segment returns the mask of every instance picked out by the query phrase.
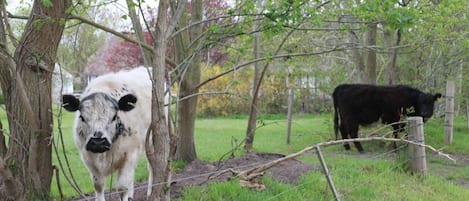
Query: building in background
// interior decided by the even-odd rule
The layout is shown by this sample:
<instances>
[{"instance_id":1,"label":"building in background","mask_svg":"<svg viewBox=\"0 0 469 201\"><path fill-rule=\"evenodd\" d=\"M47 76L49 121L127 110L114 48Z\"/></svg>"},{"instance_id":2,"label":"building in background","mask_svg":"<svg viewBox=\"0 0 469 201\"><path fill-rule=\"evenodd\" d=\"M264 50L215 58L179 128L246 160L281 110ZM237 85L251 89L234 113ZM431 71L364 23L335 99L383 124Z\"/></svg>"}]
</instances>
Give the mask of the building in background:
<instances>
[{"instance_id":1,"label":"building in background","mask_svg":"<svg viewBox=\"0 0 469 201\"><path fill-rule=\"evenodd\" d=\"M52 99L53 103L60 103L62 94L74 94L74 91L73 78L72 74L68 72L58 64L55 64L52 81Z\"/></svg>"}]
</instances>

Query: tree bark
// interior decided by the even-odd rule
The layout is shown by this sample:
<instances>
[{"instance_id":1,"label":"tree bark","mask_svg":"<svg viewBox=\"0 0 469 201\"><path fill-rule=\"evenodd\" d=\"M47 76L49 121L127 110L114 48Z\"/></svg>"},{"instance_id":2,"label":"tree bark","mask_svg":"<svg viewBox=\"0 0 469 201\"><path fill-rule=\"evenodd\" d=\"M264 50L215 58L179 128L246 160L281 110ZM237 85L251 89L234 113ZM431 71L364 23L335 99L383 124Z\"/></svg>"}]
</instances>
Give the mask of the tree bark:
<instances>
[{"instance_id":1,"label":"tree bark","mask_svg":"<svg viewBox=\"0 0 469 201\"><path fill-rule=\"evenodd\" d=\"M255 134L257 118L257 108L258 94L256 88L261 80L261 67L259 62L255 62L253 67L254 69L254 75L252 85L251 97L252 99L249 112L249 116L246 134L244 149L249 152L252 151ZM255 20L253 30L253 46L254 60L260 58L259 47L260 49L259 41L260 37L260 33L258 32L260 24L260 20ZM262 0L257 0L256 5L257 9L260 10L262 6Z\"/></svg>"},{"instance_id":2,"label":"tree bark","mask_svg":"<svg viewBox=\"0 0 469 201\"><path fill-rule=\"evenodd\" d=\"M152 185L152 191L149 200L160 201L170 200L170 188L169 181L171 180L170 161L170 134L164 111L165 69L165 55L167 47L168 18L169 0L160 0L158 8L157 23L155 27L154 56L154 60L152 72L152 81L153 85L152 90L152 123L150 128L151 132L151 137L147 138L146 149L146 154L151 166L151 173L153 176L153 181L148 185Z\"/></svg>"},{"instance_id":3,"label":"tree bark","mask_svg":"<svg viewBox=\"0 0 469 201\"><path fill-rule=\"evenodd\" d=\"M370 84L376 84L377 80L376 65L377 61L376 60L376 47L377 27L377 23L372 22L368 24L368 29L366 33L366 48L367 46L366 53L366 67L364 79L364 82Z\"/></svg>"},{"instance_id":4,"label":"tree bark","mask_svg":"<svg viewBox=\"0 0 469 201\"><path fill-rule=\"evenodd\" d=\"M3 125L1 121L0 122L0 158L1 158L5 157L7 150L5 136L3 128Z\"/></svg>"},{"instance_id":5,"label":"tree bark","mask_svg":"<svg viewBox=\"0 0 469 201\"><path fill-rule=\"evenodd\" d=\"M349 35L351 46L352 56L352 60L358 73L357 78L359 83L363 83L366 82L365 71L365 63L359 47L360 43L360 39L355 32L351 31L349 31Z\"/></svg>"},{"instance_id":6,"label":"tree bark","mask_svg":"<svg viewBox=\"0 0 469 201\"><path fill-rule=\"evenodd\" d=\"M202 32L202 24L199 23L191 28L189 33L189 37L182 35L177 43L179 46L184 47L184 52L179 51L179 64L185 59L192 54L192 59L189 63L185 72L181 72L183 76L180 77L180 88L179 99L189 96L191 97L181 101L178 104L178 114L177 129L178 137L177 148L175 156L175 159L190 162L198 158L195 147L194 134L197 104L198 100L198 96L190 96L199 92L197 88L194 87L200 83L200 74L201 56L197 51L198 45L200 44L200 40L196 40ZM202 0L195 0L191 2L191 22L197 22L202 20L203 4ZM184 23L188 20L182 19L180 23ZM181 34L187 33L186 31Z\"/></svg>"},{"instance_id":7,"label":"tree bark","mask_svg":"<svg viewBox=\"0 0 469 201\"><path fill-rule=\"evenodd\" d=\"M142 27L140 23L140 20L135 10L135 3L131 0L126 0L127 6L128 6L129 14L137 39L139 42L139 47L142 53L143 58L144 62L144 66L150 66L152 63L152 51L148 49L145 49L142 44L147 44L144 33Z\"/></svg>"},{"instance_id":8,"label":"tree bark","mask_svg":"<svg viewBox=\"0 0 469 201\"><path fill-rule=\"evenodd\" d=\"M397 54L398 50L397 46L399 45L400 41L401 34L400 33L400 29L398 29L394 31L387 29L385 29L384 34L384 42L386 43L386 47L388 52L388 59L389 59L386 70L387 78L387 84L392 85L400 82L399 71L399 70L396 64L397 62Z\"/></svg>"},{"instance_id":9,"label":"tree bark","mask_svg":"<svg viewBox=\"0 0 469 201\"><path fill-rule=\"evenodd\" d=\"M10 137L8 149L6 156L9 164L15 164L8 169L21 185L17 188L24 188L25 195L31 198L46 199L49 195L52 173L51 153L52 153L51 145L53 124L52 113L51 86L52 75L58 46L61 38L67 17L66 11L70 5L70 0L51 0L52 6L47 6L41 1L35 0L31 13L20 41L16 49L12 60L8 58L9 54L6 46L2 46L1 59L2 64L1 75L2 89L4 93L10 130Z\"/></svg>"}]
</instances>

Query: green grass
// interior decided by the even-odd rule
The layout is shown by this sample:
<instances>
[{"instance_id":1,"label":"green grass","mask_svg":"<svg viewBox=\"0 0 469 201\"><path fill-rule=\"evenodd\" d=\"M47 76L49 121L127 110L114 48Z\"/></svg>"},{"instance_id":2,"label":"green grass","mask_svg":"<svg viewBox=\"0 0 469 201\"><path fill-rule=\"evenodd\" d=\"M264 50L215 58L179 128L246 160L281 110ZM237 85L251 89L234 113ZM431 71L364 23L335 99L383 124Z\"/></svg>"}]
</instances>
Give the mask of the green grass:
<instances>
[{"instance_id":1,"label":"green grass","mask_svg":"<svg viewBox=\"0 0 469 201\"><path fill-rule=\"evenodd\" d=\"M450 184L440 178L430 175L424 178L413 176L404 171L391 160L382 160L358 159L350 160L350 157L338 157L331 161L329 165L330 170L340 197L344 200L355 200L359 201L366 200L374 201L427 200L435 201L446 200L466 200L467 196L468 190L461 187ZM276 200L282 200L286 201L293 200L333 200L333 196L323 175L318 172L313 172L306 175L295 185L283 184L275 181L268 177L264 177L265 190L260 192L240 187L237 180L221 183L211 183L204 190L202 186L189 188L183 193L183 198L177 199L186 201L199 200L201 196L205 200L261 201Z\"/></svg>"},{"instance_id":2,"label":"green grass","mask_svg":"<svg viewBox=\"0 0 469 201\"><path fill-rule=\"evenodd\" d=\"M341 145L322 148L334 181L341 197L347 200L465 200L469 193L468 189L452 184L462 179L468 179L469 168L462 164L451 164L447 160L436 157L429 157L429 174L424 178L406 172L405 159L398 159L392 155L386 155L387 149L383 149L379 143L369 142L363 144L364 148L368 151L368 155L363 156L354 151L348 152L344 151ZM303 177L297 185L283 184L265 176L264 181L267 188L260 192L240 187L236 180L223 183L211 182L204 190L201 186L187 188L179 200L198 200L202 194L204 200L333 200L333 196L328 188L324 175L319 172L311 172ZM255 151L289 154L323 141L334 139L331 113L323 115L296 115L293 119L291 142L288 146L285 142L286 121L284 115L261 115L259 123L254 142ZM200 160L215 161L231 151L238 144L242 144L245 135L247 123L247 116L239 115L231 117L206 119L200 118L196 121L195 137L197 154ZM61 126L64 145L60 144L58 124L55 124L55 141L59 148L59 157L54 153L54 165L59 166L58 158L64 163L63 147L71 165L71 169L80 189L87 193L93 192L93 186L88 172L81 161L72 138L73 113L63 112ZM437 148L445 148L443 151L454 154L469 154L469 136L466 131L465 118L457 116L455 123L455 129L452 146L444 144L444 120L434 118L425 124L425 137L426 143ZM64 194L67 198L79 196L61 173L61 183ZM136 175L136 181L145 181L147 176L146 164L142 157ZM300 157L302 161L319 167L319 163L315 154L311 153ZM60 197L54 179L51 193L53 197ZM0 111L0 119L6 124L4 111ZM174 168L180 170L184 163L177 162ZM242 155L243 151L237 151L236 156ZM112 182L108 178L107 190ZM428 150L427 155L432 155ZM67 168L65 172L69 176Z\"/></svg>"}]
</instances>

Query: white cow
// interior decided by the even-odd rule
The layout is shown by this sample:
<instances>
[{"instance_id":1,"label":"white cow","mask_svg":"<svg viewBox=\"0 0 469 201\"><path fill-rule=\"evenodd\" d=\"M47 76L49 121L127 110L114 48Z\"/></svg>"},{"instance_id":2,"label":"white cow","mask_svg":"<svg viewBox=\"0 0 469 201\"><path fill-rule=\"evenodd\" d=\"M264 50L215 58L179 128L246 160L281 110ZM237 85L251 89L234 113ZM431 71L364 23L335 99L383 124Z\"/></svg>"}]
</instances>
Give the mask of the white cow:
<instances>
[{"instance_id":1,"label":"white cow","mask_svg":"<svg viewBox=\"0 0 469 201\"><path fill-rule=\"evenodd\" d=\"M132 70L104 75L93 80L84 91L79 101L74 95L63 95L63 107L69 111L77 111L74 126L74 139L82 159L91 173L94 185L97 201L104 201L104 188L106 177L117 170L118 174L116 186L121 192L121 201L132 200L134 174L139 158L144 148L147 130L151 121L151 82L147 69L143 67L139 67ZM151 182L151 174L148 182ZM150 186L147 191L150 192Z\"/></svg>"}]
</instances>

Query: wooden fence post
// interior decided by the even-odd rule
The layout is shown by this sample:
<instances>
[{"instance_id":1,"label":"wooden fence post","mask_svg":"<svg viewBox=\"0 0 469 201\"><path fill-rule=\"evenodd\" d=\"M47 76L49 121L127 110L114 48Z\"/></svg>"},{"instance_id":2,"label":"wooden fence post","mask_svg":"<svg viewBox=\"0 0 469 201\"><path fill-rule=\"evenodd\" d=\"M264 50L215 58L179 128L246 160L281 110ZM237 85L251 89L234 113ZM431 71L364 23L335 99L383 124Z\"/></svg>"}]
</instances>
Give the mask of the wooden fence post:
<instances>
[{"instance_id":1,"label":"wooden fence post","mask_svg":"<svg viewBox=\"0 0 469 201\"><path fill-rule=\"evenodd\" d=\"M445 119L445 143L448 144L452 144L453 132L453 126L454 106L454 100L455 86L454 81L447 81L446 90L446 100Z\"/></svg>"},{"instance_id":2,"label":"wooden fence post","mask_svg":"<svg viewBox=\"0 0 469 201\"><path fill-rule=\"evenodd\" d=\"M427 168L426 161L425 147L412 144L409 144L409 154L411 171L414 173L420 174L424 176L426 175ZM408 121L408 128L409 132L408 136L409 140L418 143L425 144L423 128L423 122L422 117L410 117L406 120Z\"/></svg>"}]
</instances>

